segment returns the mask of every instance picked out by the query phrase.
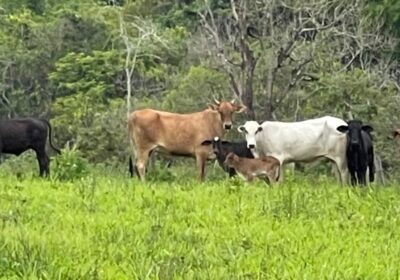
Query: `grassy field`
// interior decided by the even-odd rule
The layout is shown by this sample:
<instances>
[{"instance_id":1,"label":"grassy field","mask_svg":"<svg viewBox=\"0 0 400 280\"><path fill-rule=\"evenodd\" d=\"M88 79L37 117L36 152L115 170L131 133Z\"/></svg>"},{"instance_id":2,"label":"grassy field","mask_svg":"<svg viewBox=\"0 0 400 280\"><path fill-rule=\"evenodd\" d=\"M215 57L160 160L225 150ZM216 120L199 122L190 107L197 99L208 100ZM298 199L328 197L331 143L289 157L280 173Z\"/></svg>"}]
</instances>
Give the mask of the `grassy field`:
<instances>
[{"instance_id":1,"label":"grassy field","mask_svg":"<svg viewBox=\"0 0 400 280\"><path fill-rule=\"evenodd\" d=\"M74 181L61 181L54 179L40 179L33 175L18 176L0 172L0 279L286 279L400 279L400 190L399 186L364 188L343 188L326 179L288 178L282 186L268 187L262 181L249 186L238 179L210 180L202 184L192 179L184 179L141 183L122 174L115 175L96 173Z\"/></svg>"}]
</instances>

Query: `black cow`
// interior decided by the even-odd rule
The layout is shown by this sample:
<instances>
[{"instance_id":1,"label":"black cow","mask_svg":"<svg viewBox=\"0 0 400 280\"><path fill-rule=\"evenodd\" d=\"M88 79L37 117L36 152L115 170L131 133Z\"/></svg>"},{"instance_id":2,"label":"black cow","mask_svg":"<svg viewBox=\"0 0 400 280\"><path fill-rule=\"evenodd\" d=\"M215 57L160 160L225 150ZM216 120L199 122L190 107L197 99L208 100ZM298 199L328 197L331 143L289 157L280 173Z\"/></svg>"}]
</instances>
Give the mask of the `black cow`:
<instances>
[{"instance_id":1,"label":"black cow","mask_svg":"<svg viewBox=\"0 0 400 280\"><path fill-rule=\"evenodd\" d=\"M60 155L60 150L54 147L51 140L51 127L48 121L43 119L29 118L20 118L22 119L0 120L0 153L5 153L17 155L17 156L29 149L35 150L39 166L40 172L40 176L49 175L49 166L50 160L46 153L45 149L47 137L49 137L50 146Z\"/></svg>"},{"instance_id":2,"label":"black cow","mask_svg":"<svg viewBox=\"0 0 400 280\"><path fill-rule=\"evenodd\" d=\"M219 137L216 137L212 140L206 140L202 142L202 145L212 145L214 154L215 154L219 164L226 172L228 172L230 177L231 177L237 174L234 168L227 167L223 164L228 154L232 152L240 157L249 158L254 158L254 157L250 149L247 148L247 142L245 141L241 142L237 142L221 141Z\"/></svg>"},{"instance_id":3,"label":"black cow","mask_svg":"<svg viewBox=\"0 0 400 280\"><path fill-rule=\"evenodd\" d=\"M338 127L337 130L343 133L347 133L347 147L346 151L348 166L351 178L351 184L356 185L357 183L362 185L366 185L366 172L369 167L369 181L372 182L374 181L374 154L372 137L370 133L374 130L370 125L363 125L361 121L357 120L352 120L347 122L348 124L347 126L343 125Z\"/></svg>"}]
</instances>

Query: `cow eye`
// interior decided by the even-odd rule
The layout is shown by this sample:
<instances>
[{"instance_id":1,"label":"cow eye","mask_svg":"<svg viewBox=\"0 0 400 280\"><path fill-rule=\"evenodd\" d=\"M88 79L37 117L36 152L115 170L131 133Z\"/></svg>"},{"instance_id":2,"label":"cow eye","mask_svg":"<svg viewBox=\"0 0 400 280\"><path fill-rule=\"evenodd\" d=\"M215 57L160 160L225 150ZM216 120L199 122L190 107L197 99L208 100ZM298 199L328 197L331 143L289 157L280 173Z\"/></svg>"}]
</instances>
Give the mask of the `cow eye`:
<instances>
[{"instance_id":1,"label":"cow eye","mask_svg":"<svg viewBox=\"0 0 400 280\"><path fill-rule=\"evenodd\" d=\"M247 132L244 126L241 126L238 128L239 132L247 133Z\"/></svg>"}]
</instances>

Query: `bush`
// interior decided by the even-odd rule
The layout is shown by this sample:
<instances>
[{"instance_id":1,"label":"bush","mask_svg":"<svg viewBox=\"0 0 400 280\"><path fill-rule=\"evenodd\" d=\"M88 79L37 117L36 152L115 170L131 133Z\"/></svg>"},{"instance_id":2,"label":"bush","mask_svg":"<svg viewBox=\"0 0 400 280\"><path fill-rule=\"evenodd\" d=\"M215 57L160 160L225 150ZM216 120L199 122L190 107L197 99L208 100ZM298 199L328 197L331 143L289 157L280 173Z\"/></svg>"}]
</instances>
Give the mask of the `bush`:
<instances>
[{"instance_id":1,"label":"bush","mask_svg":"<svg viewBox=\"0 0 400 280\"><path fill-rule=\"evenodd\" d=\"M5 154L2 155L2 159L0 161L0 174L12 174L19 178L25 178L39 175L39 167L37 162L36 155L32 150L25 152L18 156L11 155ZM50 168L52 167L50 164Z\"/></svg>"},{"instance_id":2,"label":"bush","mask_svg":"<svg viewBox=\"0 0 400 280\"><path fill-rule=\"evenodd\" d=\"M57 156L54 163L54 170L52 174L55 179L62 180L70 180L79 179L84 177L88 174L89 170L89 164L87 160L81 156L81 154L74 145L71 149L68 145L64 150L63 148L61 155Z\"/></svg>"}]
</instances>

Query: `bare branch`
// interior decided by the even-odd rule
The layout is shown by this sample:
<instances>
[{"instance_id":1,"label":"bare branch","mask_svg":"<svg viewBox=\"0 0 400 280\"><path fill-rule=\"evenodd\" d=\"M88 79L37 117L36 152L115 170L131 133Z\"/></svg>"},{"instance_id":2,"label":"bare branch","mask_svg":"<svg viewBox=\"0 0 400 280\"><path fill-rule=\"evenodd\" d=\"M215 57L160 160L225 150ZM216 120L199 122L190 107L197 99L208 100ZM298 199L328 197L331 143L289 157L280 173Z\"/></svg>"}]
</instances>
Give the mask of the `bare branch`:
<instances>
[{"instance_id":1,"label":"bare branch","mask_svg":"<svg viewBox=\"0 0 400 280\"><path fill-rule=\"evenodd\" d=\"M239 22L239 18L237 12L236 13L235 1L233 0L230 1L231 4L232 14L234 18L236 21L237 22Z\"/></svg>"}]
</instances>

